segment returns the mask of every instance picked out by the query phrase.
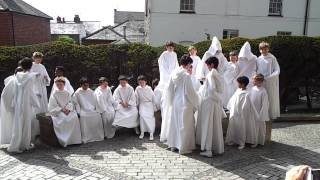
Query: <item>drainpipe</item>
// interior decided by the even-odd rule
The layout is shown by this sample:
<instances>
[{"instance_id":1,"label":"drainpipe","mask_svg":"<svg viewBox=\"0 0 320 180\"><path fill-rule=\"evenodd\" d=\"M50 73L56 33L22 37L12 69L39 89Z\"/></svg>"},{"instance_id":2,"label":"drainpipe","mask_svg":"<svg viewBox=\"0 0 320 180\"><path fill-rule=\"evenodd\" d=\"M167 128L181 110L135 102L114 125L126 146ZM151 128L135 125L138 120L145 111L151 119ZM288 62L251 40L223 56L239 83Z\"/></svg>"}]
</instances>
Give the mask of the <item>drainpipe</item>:
<instances>
[{"instance_id":1,"label":"drainpipe","mask_svg":"<svg viewBox=\"0 0 320 180\"><path fill-rule=\"evenodd\" d=\"M304 20L303 35L306 36L307 34L308 21L309 17L309 12L310 0L306 0L305 16Z\"/></svg>"},{"instance_id":2,"label":"drainpipe","mask_svg":"<svg viewBox=\"0 0 320 180\"><path fill-rule=\"evenodd\" d=\"M13 14L14 13L10 12L11 16L11 22L12 34L13 42L13 46L16 46L15 34L14 23Z\"/></svg>"}]
</instances>

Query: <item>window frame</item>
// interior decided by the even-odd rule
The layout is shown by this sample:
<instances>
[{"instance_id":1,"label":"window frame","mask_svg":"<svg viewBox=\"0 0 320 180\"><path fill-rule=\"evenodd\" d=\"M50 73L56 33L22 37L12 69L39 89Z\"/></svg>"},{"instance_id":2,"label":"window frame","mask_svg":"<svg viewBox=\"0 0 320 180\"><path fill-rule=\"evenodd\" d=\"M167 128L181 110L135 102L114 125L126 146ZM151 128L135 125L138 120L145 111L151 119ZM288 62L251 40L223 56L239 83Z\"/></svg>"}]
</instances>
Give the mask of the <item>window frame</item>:
<instances>
[{"instance_id":1,"label":"window frame","mask_svg":"<svg viewBox=\"0 0 320 180\"><path fill-rule=\"evenodd\" d=\"M283 4L283 0L269 0L268 16L275 16L282 17ZM280 12L274 12L278 10Z\"/></svg>"},{"instance_id":2,"label":"window frame","mask_svg":"<svg viewBox=\"0 0 320 180\"><path fill-rule=\"evenodd\" d=\"M239 30L237 29L223 29L223 36L222 34L223 39L229 39L237 37L239 37ZM233 35L237 34L236 35L236 36ZM226 35L225 33L226 31Z\"/></svg>"},{"instance_id":3,"label":"window frame","mask_svg":"<svg viewBox=\"0 0 320 180\"><path fill-rule=\"evenodd\" d=\"M195 13L195 0L180 0L180 13ZM189 8L186 8L187 7Z\"/></svg>"}]
</instances>

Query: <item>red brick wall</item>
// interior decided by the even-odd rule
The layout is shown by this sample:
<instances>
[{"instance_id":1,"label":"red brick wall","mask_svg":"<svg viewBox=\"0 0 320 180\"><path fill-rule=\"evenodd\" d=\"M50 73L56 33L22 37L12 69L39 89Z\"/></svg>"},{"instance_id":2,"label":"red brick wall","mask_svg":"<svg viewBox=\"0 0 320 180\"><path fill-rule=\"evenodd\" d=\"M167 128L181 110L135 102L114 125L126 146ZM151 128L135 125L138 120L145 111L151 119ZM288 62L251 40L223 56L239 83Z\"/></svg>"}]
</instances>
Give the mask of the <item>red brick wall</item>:
<instances>
[{"instance_id":1,"label":"red brick wall","mask_svg":"<svg viewBox=\"0 0 320 180\"><path fill-rule=\"evenodd\" d=\"M12 28L12 24L11 13L9 12L0 12L0 46L3 45L14 45L13 40Z\"/></svg>"},{"instance_id":2,"label":"red brick wall","mask_svg":"<svg viewBox=\"0 0 320 180\"><path fill-rule=\"evenodd\" d=\"M41 18L33 16L18 14L15 13L13 16L14 22L14 28L15 44L16 46L23 45L28 45L33 44L42 43L50 41L50 21L49 19Z\"/></svg>"}]
</instances>

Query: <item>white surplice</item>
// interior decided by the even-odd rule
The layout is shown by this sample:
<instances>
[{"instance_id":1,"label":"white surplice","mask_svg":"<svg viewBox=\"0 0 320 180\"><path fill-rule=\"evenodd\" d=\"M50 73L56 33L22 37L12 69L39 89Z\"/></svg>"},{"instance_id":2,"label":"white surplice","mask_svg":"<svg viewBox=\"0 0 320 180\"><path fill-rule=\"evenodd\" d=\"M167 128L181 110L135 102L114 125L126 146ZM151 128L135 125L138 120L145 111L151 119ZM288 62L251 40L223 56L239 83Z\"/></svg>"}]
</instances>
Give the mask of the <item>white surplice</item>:
<instances>
[{"instance_id":1,"label":"white surplice","mask_svg":"<svg viewBox=\"0 0 320 180\"><path fill-rule=\"evenodd\" d=\"M266 90L264 87L260 87L254 86L251 90L249 94L250 94L250 98L256 109L259 115L259 117L256 121L257 141L258 144L264 145L265 141L266 131L266 125L265 121L269 121L269 106L268 95Z\"/></svg>"},{"instance_id":2,"label":"white surplice","mask_svg":"<svg viewBox=\"0 0 320 180\"><path fill-rule=\"evenodd\" d=\"M245 143L256 144L257 142L256 131L256 127L255 123L259 116L251 100L247 90L238 89L235 93L231 98L229 102L227 107L230 112L229 123L227 131L226 140L227 143L234 143L240 145L245 145Z\"/></svg>"},{"instance_id":3,"label":"white surplice","mask_svg":"<svg viewBox=\"0 0 320 180\"><path fill-rule=\"evenodd\" d=\"M249 78L250 82L248 86L247 87L249 91L253 86L252 78L256 75L257 65L257 58L251 51L251 47L248 41L242 47L239 53L238 58L238 63L237 61L238 67L238 71L237 69L238 74L234 81L235 84L237 84L236 79L241 76L245 76Z\"/></svg>"},{"instance_id":4,"label":"white surplice","mask_svg":"<svg viewBox=\"0 0 320 180\"><path fill-rule=\"evenodd\" d=\"M150 86L143 87L139 86L138 86L135 91L137 102L137 103L139 110L140 124L140 128L141 132L148 132L152 134L154 133L155 129L155 122L154 111L155 113L154 104L154 100L155 96Z\"/></svg>"},{"instance_id":5,"label":"white surplice","mask_svg":"<svg viewBox=\"0 0 320 180\"><path fill-rule=\"evenodd\" d=\"M105 137L109 138L113 138L115 134L115 129L112 125L112 124L114 120L115 112L114 107L116 104L112 95L112 93L110 87L105 88L107 89L102 89L101 87L97 87L95 91L95 95L97 99L98 107L100 113L101 113L103 121L104 133Z\"/></svg>"},{"instance_id":6,"label":"white surplice","mask_svg":"<svg viewBox=\"0 0 320 180\"><path fill-rule=\"evenodd\" d=\"M89 142L100 141L104 139L104 134L102 118L97 108L97 103L96 98L94 93L95 92L90 89L84 90L82 88L78 88L74 94L73 96L73 100L76 107L77 112L80 116L80 123L82 138L82 142L85 143Z\"/></svg>"},{"instance_id":7,"label":"white surplice","mask_svg":"<svg viewBox=\"0 0 320 180\"><path fill-rule=\"evenodd\" d=\"M162 90L161 92L160 88L156 87L154 90L154 94L155 96L154 101L155 111L158 111L162 109L161 107L162 103Z\"/></svg>"},{"instance_id":8,"label":"white surplice","mask_svg":"<svg viewBox=\"0 0 320 180\"><path fill-rule=\"evenodd\" d=\"M279 81L280 67L278 63L276 58L271 53L267 53L269 54L265 56L262 55L258 58L257 63L257 73L261 73L265 76L265 80L264 85L267 91L269 99L270 104L269 111L270 118L273 119L280 117L280 107L279 86Z\"/></svg>"},{"instance_id":9,"label":"white surplice","mask_svg":"<svg viewBox=\"0 0 320 180\"><path fill-rule=\"evenodd\" d=\"M224 145L222 123L222 118L226 117L224 112L222 103L221 94L223 94L223 79L218 72L213 68L208 74L205 81L203 86L200 88L199 93L201 100L200 107L198 112L198 116L196 130L196 140L197 144L201 145L201 150L212 151L218 154L224 153Z\"/></svg>"},{"instance_id":10,"label":"white surplice","mask_svg":"<svg viewBox=\"0 0 320 180\"><path fill-rule=\"evenodd\" d=\"M196 78L197 71L199 68L197 67L202 65L202 62L199 56L189 56L191 57L193 61L192 66L193 66L192 69L192 73L191 78L193 86L196 91L198 91L201 85L201 84L197 77Z\"/></svg>"},{"instance_id":11,"label":"white surplice","mask_svg":"<svg viewBox=\"0 0 320 180\"><path fill-rule=\"evenodd\" d=\"M64 90L62 91L58 90L54 90L49 99L48 110L51 116L53 123L55 133L58 139L60 144L64 147L68 145L77 144L81 144L82 141L81 136L80 123L74 106L72 102L70 93ZM61 111L64 109L70 110L69 114L65 114L65 113Z\"/></svg>"},{"instance_id":12,"label":"white surplice","mask_svg":"<svg viewBox=\"0 0 320 180\"><path fill-rule=\"evenodd\" d=\"M138 113L136 101L136 97L134 91L134 90L128 83L125 88L120 85L118 86L114 92L113 96L115 101L117 105L116 106L115 118L113 124L114 126L118 126L128 128L134 128L138 126L139 125L138 118ZM124 101L128 102L129 106L130 107L125 108L119 103L122 102Z\"/></svg>"},{"instance_id":13,"label":"white surplice","mask_svg":"<svg viewBox=\"0 0 320 180\"><path fill-rule=\"evenodd\" d=\"M0 144L10 144L8 148L8 152L21 152L27 150L31 148L32 130L32 124L35 118L34 108L40 108L39 102L36 96L35 91L35 79L36 77L34 73L26 72L19 72L7 81L1 95L1 112L0 135Z\"/></svg>"},{"instance_id":14,"label":"white surplice","mask_svg":"<svg viewBox=\"0 0 320 180\"><path fill-rule=\"evenodd\" d=\"M229 62L229 68L227 70L224 74L225 85L224 96L223 103L224 107L226 107L230 99L237 89L237 84L234 83L234 81L237 77L239 68L237 66L239 65L236 63Z\"/></svg>"},{"instance_id":15,"label":"white surplice","mask_svg":"<svg viewBox=\"0 0 320 180\"><path fill-rule=\"evenodd\" d=\"M160 56L158 60L159 71L160 75L160 80L158 86L160 88L163 90L164 89L168 86L168 84L170 77L171 73L177 68L179 67L177 56L178 55L174 52L164 51Z\"/></svg>"},{"instance_id":16,"label":"white surplice","mask_svg":"<svg viewBox=\"0 0 320 180\"><path fill-rule=\"evenodd\" d=\"M199 97L195 91L192 84L191 77L184 68L180 67L175 71L171 74L168 90L168 104L171 110L170 113L170 120L168 125L169 131L168 129L167 144L170 148L177 148L180 154L189 153L195 148L195 123L194 112L198 109L199 103Z\"/></svg>"},{"instance_id":17,"label":"white surplice","mask_svg":"<svg viewBox=\"0 0 320 180\"><path fill-rule=\"evenodd\" d=\"M64 90L65 90L71 95L73 95L74 91L73 87L71 85L69 80L65 77L63 77L65 81L65 83ZM54 83L52 87L52 89L50 95L51 96L54 91L54 90L58 90L58 89L55 82ZM57 77L53 80L55 81Z\"/></svg>"}]
</instances>

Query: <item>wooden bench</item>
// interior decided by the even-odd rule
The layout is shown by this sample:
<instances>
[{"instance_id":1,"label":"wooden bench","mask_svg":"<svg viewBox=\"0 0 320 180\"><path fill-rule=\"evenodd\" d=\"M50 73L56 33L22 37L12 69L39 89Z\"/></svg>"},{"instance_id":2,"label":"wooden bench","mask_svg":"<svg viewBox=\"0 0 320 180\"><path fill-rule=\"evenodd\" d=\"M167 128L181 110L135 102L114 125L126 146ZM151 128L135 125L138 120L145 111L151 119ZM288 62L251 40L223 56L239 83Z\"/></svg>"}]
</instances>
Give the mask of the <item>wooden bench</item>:
<instances>
[{"instance_id":1,"label":"wooden bench","mask_svg":"<svg viewBox=\"0 0 320 180\"><path fill-rule=\"evenodd\" d=\"M36 117L39 122L40 132L40 136L41 142L42 142L48 145L56 147L61 147L61 146L59 142L55 133L51 116L48 115L44 113L39 113L41 114L37 114Z\"/></svg>"}]
</instances>

